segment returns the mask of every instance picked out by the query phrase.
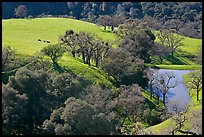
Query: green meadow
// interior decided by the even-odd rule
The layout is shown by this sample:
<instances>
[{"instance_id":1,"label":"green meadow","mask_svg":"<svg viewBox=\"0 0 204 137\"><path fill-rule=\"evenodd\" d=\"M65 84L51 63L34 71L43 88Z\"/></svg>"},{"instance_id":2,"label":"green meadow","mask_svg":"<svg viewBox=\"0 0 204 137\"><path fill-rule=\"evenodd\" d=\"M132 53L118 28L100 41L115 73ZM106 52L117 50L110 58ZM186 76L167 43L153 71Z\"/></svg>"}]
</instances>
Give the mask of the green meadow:
<instances>
[{"instance_id":1,"label":"green meadow","mask_svg":"<svg viewBox=\"0 0 204 137\"><path fill-rule=\"evenodd\" d=\"M39 42L38 39L45 40L50 40L51 44L55 44L59 42L59 36L64 34L66 30L71 29L76 32L83 31L96 34L98 37L105 41L114 42L117 38L115 34L108 32L102 30L104 29L94 24L82 21L72 19L56 18L38 18L34 19L11 19L2 21L2 37L3 41L2 43L3 47L10 45L14 49L15 49L18 54L23 55L33 55L44 47L50 43L43 42ZM60 59L60 64L67 67L70 71L83 77L93 82L98 82L102 81L112 88L112 83L106 79L106 74L99 69L93 66L89 67L88 65L83 64L81 60L73 58L70 54L65 54L61 60Z\"/></svg>"},{"instance_id":2,"label":"green meadow","mask_svg":"<svg viewBox=\"0 0 204 137\"><path fill-rule=\"evenodd\" d=\"M43 42L38 42L38 39L44 40L48 40L52 43L50 44L55 44L59 42L59 36L60 36L64 34L66 30L71 29L75 31L76 32L83 31L96 34L98 37L106 41L113 42L115 41L117 37L112 33L105 31L100 27L94 24L78 20L61 18L36 18L34 19L15 19L3 20L2 23L2 32L3 46L10 45L14 48L19 50L16 51L19 53L31 55L37 51L38 51L48 44Z\"/></svg>"}]
</instances>

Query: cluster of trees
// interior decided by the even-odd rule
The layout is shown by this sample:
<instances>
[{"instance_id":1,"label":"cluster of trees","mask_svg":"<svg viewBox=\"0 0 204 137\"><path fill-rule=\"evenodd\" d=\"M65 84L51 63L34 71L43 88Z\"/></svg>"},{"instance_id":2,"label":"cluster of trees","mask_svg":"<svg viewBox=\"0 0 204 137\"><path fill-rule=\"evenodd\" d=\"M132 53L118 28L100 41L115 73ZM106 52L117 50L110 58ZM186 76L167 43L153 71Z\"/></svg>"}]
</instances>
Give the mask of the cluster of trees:
<instances>
[{"instance_id":1,"label":"cluster of trees","mask_svg":"<svg viewBox=\"0 0 204 137\"><path fill-rule=\"evenodd\" d=\"M146 69L145 71L146 77L147 77L149 81L148 85L149 89L150 95L151 100L155 95L157 97L157 101L159 104L159 100L161 96L162 98L163 103L165 106L166 102L166 98L167 98L166 96L169 91L169 89L174 88L177 84L178 83L174 80L173 82L173 80L175 77L174 73L170 72L162 73L156 73L156 70L150 69Z\"/></svg>"},{"instance_id":2,"label":"cluster of trees","mask_svg":"<svg viewBox=\"0 0 204 137\"><path fill-rule=\"evenodd\" d=\"M96 86L81 78L66 71L62 73L58 73L56 70L48 71L52 67L51 63L43 58L43 55L39 54L38 55L29 60L36 61L30 65L26 65L17 70L15 74L10 77L7 84L2 84L2 126L3 134L10 134L27 135L32 134L55 135L67 135L90 134L151 134L144 131L138 124L145 122L150 125L154 125L166 119L168 117L166 110L154 109L150 109L146 103L145 98L141 95L142 89L138 84L130 84L129 86L121 85L120 84L117 90L109 89L105 86ZM149 80L150 91L150 97L159 95L156 91L163 95L163 101L165 105L165 96L169 89L176 85L170 81L174 78L174 74L162 74L158 76L152 75L156 73L149 70L145 71ZM200 126L194 131L184 131L181 127L186 120L184 110L183 113L177 112L179 117L175 116L174 119L177 124L175 128L171 130L172 135L177 132L193 134L200 134ZM109 51L110 55L120 59L120 55L123 60L127 55L127 60L134 60L134 56L129 53L118 48L117 50ZM131 129L126 126L124 121L128 121L135 124ZM9 63L13 54L3 54L3 56L7 56ZM121 68L131 71L131 66L128 65ZM197 79L197 76L201 76L201 72L198 75L196 71L196 76L192 76ZM197 89L196 84L190 83L195 85L193 88ZM159 90L153 90L155 86ZM201 87L199 85L198 92L199 93ZM9 71L12 67L7 66ZM109 55L107 55L109 60L111 62ZM192 78L192 82L197 81ZM7 47L2 50L6 51ZM11 49L10 53L14 53ZM139 59L134 63L138 63ZM119 60L116 64L120 64ZM117 53L110 53L112 52L119 52ZM14 60L19 58L14 58ZM200 83L199 78L198 81Z\"/></svg>"},{"instance_id":3,"label":"cluster of trees","mask_svg":"<svg viewBox=\"0 0 204 137\"><path fill-rule=\"evenodd\" d=\"M122 16L118 15L101 15L96 19L95 23L99 25L104 26L104 30L106 30L107 25L109 29L111 26L111 31L114 31L114 27L118 27L120 23L121 24L122 24L126 18Z\"/></svg>"},{"instance_id":4,"label":"cluster of trees","mask_svg":"<svg viewBox=\"0 0 204 137\"><path fill-rule=\"evenodd\" d=\"M96 37L94 34L91 34L83 32L76 33L72 30L67 30L65 34L64 35L60 37L61 44L66 45L63 47L67 50L65 51L70 51L70 49L73 57L75 57L77 53L79 57L80 56L81 56L84 63L89 65L89 66L91 65L91 61L92 59L95 63L95 66L98 67L101 63L101 62L110 48L111 48L108 42L105 42Z\"/></svg>"},{"instance_id":5,"label":"cluster of trees","mask_svg":"<svg viewBox=\"0 0 204 137\"><path fill-rule=\"evenodd\" d=\"M21 8L18 13L21 13L21 11L27 11L21 16L24 17L29 11L29 15L36 16L40 14L47 15L45 14L55 15L66 15L71 16L78 19L89 21L95 23L98 19L101 20L101 15L105 17L104 15L114 16L118 16L126 18L140 19L143 21L147 22L148 26L149 26L155 29L161 28L164 29L171 29L175 32L186 36L198 38L202 38L202 2L66 2L59 2L55 3L51 2L50 3L42 2L39 3L35 2L12 2L6 3L8 2L3 2L3 18L9 18L13 17L13 12L16 7L20 8L26 6L28 8ZM111 26L115 25L115 21L113 21Z\"/></svg>"}]
</instances>

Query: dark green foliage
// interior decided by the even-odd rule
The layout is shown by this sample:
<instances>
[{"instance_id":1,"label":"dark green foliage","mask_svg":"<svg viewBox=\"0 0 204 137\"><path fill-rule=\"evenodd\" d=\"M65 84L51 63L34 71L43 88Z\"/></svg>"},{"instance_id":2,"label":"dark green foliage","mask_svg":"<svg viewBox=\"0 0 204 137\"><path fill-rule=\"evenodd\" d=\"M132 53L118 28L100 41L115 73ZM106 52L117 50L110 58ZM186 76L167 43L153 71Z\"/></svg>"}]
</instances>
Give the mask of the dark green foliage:
<instances>
[{"instance_id":1,"label":"dark green foliage","mask_svg":"<svg viewBox=\"0 0 204 137\"><path fill-rule=\"evenodd\" d=\"M143 118L144 116L144 121L148 123L148 124L152 126L160 123L161 122L162 122L159 115L160 115L159 112L154 109L150 110L145 110L144 113Z\"/></svg>"},{"instance_id":2,"label":"dark green foliage","mask_svg":"<svg viewBox=\"0 0 204 137\"><path fill-rule=\"evenodd\" d=\"M9 46L5 46L7 47L2 48L2 81L5 85L8 81L9 77L10 76L14 75L19 68L31 65L31 64L35 62L34 61L28 57L26 56L16 54L15 49L11 49L11 47Z\"/></svg>"},{"instance_id":3,"label":"dark green foliage","mask_svg":"<svg viewBox=\"0 0 204 137\"><path fill-rule=\"evenodd\" d=\"M50 107L48 100L48 95L46 91L47 87L48 87L47 82L47 81L49 78L48 74L45 72L41 70L37 71L31 71L27 69L20 69L16 72L15 76L10 77L10 79L8 85L19 92L19 93L24 94L28 97L27 101L28 103L25 109L27 111L24 115L25 121L26 119L25 125L29 127L26 129L24 129L24 134L33 134L38 131L36 131L38 126L44 121L44 119L48 117L50 112Z\"/></svg>"},{"instance_id":4,"label":"dark green foliage","mask_svg":"<svg viewBox=\"0 0 204 137\"><path fill-rule=\"evenodd\" d=\"M6 85L2 84L2 126L3 134L20 134L24 133L24 129L26 128L26 124L25 115L27 112L26 107L28 104L28 98L26 94L22 94L10 87Z\"/></svg>"},{"instance_id":5,"label":"dark green foliage","mask_svg":"<svg viewBox=\"0 0 204 137\"><path fill-rule=\"evenodd\" d=\"M78 98L83 93L83 89L85 89L90 83L88 81L84 80L81 78L73 75L69 73L63 73L61 74L52 74L49 80L49 84L50 82L48 93L52 95L52 98L54 98L53 102L53 105L57 106L55 108L58 106L61 106L67 98L72 97L76 97Z\"/></svg>"},{"instance_id":6,"label":"dark green foliage","mask_svg":"<svg viewBox=\"0 0 204 137\"><path fill-rule=\"evenodd\" d=\"M101 86L97 86L91 85L86 88L86 92L80 97L88 103L92 105L98 112L102 112L102 113L106 114L110 113L110 111L107 107L107 106L116 95L117 97L117 93L107 88L102 88Z\"/></svg>"},{"instance_id":7,"label":"dark green foliage","mask_svg":"<svg viewBox=\"0 0 204 137\"><path fill-rule=\"evenodd\" d=\"M50 115L50 119L46 120L43 124L43 133L45 134L66 135L101 135L110 134L111 132L111 125L109 121L105 118L104 114L100 113L101 114L96 113L96 112L93 106L82 100L71 97L72 98L67 99L64 104L64 107L60 107L59 109L53 110L52 114Z\"/></svg>"},{"instance_id":8,"label":"dark green foliage","mask_svg":"<svg viewBox=\"0 0 204 137\"><path fill-rule=\"evenodd\" d=\"M118 31L118 35L122 37L123 39L120 44L120 47L129 52L135 57L137 57L144 60L146 63L149 62L150 62L150 57L152 50L153 44L154 46L154 41L156 37L154 35L150 30L144 29L143 28L141 23L137 22L129 22L131 23L122 24L124 25L120 26Z\"/></svg>"},{"instance_id":9,"label":"dark green foliage","mask_svg":"<svg viewBox=\"0 0 204 137\"><path fill-rule=\"evenodd\" d=\"M121 82L124 77L127 77L135 75L141 71L142 71L144 67L144 63L143 60L140 59L133 56L128 52L125 51L120 48L116 48L118 49L111 49L104 60L102 62L102 69L110 75L108 76L113 76L116 81L115 85L116 84L118 86L121 84L125 84ZM125 81L127 82L126 84L136 83L140 81Z\"/></svg>"},{"instance_id":10,"label":"dark green foliage","mask_svg":"<svg viewBox=\"0 0 204 137\"><path fill-rule=\"evenodd\" d=\"M125 121L127 118L131 123L135 123L140 121L141 120L140 118L142 114L144 109L145 109L144 104L144 99L142 95L141 97L141 87L140 87L136 84L134 84L130 86L120 86L119 91L119 96L114 98L108 105L108 109L112 112L109 115L110 118L115 125L116 131L119 132Z\"/></svg>"},{"instance_id":11,"label":"dark green foliage","mask_svg":"<svg viewBox=\"0 0 204 137\"><path fill-rule=\"evenodd\" d=\"M15 66L15 61L14 61L16 57L16 55L15 50L12 50L10 46L7 46L3 48L2 51L2 70L3 72L9 70Z\"/></svg>"}]
</instances>

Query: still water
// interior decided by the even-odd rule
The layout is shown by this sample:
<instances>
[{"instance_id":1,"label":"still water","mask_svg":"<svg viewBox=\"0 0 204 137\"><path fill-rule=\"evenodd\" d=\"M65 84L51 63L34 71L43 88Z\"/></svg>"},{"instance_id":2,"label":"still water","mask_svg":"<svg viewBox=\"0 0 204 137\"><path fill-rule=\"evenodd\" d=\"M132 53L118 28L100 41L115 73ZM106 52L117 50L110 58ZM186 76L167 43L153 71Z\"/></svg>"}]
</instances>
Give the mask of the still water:
<instances>
[{"instance_id":1,"label":"still water","mask_svg":"<svg viewBox=\"0 0 204 137\"><path fill-rule=\"evenodd\" d=\"M156 74L161 73L172 73L176 76L174 77L176 78L172 79L172 82L175 82L175 80L177 84L176 87L169 89L169 90L166 96L167 96L166 103L167 108L171 111L171 107L170 102L177 102L179 107L188 106L189 103L191 99L190 97L187 89L186 86L183 81L183 75L188 73L192 71L193 70L174 70L164 69L160 69L155 71Z\"/></svg>"}]
</instances>

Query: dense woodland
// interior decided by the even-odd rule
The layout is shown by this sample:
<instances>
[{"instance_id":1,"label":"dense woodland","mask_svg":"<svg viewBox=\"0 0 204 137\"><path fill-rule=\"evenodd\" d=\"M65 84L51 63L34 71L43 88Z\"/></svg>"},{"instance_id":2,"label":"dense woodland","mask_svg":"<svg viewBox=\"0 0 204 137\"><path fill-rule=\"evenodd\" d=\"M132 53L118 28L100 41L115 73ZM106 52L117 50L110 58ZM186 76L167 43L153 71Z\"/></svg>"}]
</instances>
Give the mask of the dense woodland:
<instances>
[{"instance_id":1,"label":"dense woodland","mask_svg":"<svg viewBox=\"0 0 204 137\"><path fill-rule=\"evenodd\" d=\"M94 34L81 31L77 32L71 29L64 32L58 39L59 43L53 44L43 47L41 51L32 56L26 56L18 55L15 50L8 46L2 48L2 128L3 134L26 135L120 135L124 134L135 135L152 135L151 131L144 129L157 124L173 116L177 126L171 130L167 132L173 135L177 133L190 134L195 135L202 134L202 125L199 121L194 121L193 125L196 130L186 129L183 128L183 123L188 120L186 116L189 107L178 108L177 104L172 104L174 111L170 113L166 107L166 95L170 88L176 87L176 84L169 81L175 77L172 73L155 76L153 71L146 66L145 63L152 63L152 57L158 58L161 64L167 55L172 57L177 55L174 54L181 45L182 37L176 37L172 32L182 33L181 29L192 29L193 37L200 37L202 24L201 11L202 7L201 3L191 2L193 3L162 2L158 3L132 2L79 2L57 3L5 3L3 5L3 18L18 17L27 17L28 15L44 17L44 15L66 15L95 23L102 26L111 28L111 33L115 33L119 37L118 48L112 48L114 43L103 41ZM102 81L92 82L75 74L58 62L64 54L71 54L73 58L79 57L83 63L90 67L95 67L100 69L106 74L107 78L113 85L112 87L108 86ZM202 70L196 70L191 76L193 79L189 82L192 89L196 89L198 102L200 97L198 95L202 88ZM149 97L157 99L157 105L153 106L142 94L145 87L150 87ZM194 57L198 64L202 64L202 50ZM150 28L159 30L158 34L154 35ZM192 115L195 117L202 115L202 112L198 112ZM180 24L184 24L175 29L173 23ZM159 90L152 90L155 85ZM159 42L155 41L157 35ZM155 26L151 23L155 20ZM17 7L20 5L25 5L27 6ZM118 26L117 30L113 29Z\"/></svg>"},{"instance_id":2,"label":"dense woodland","mask_svg":"<svg viewBox=\"0 0 204 137\"><path fill-rule=\"evenodd\" d=\"M64 17L71 17L95 23L97 18L101 15L107 15L111 16L118 15L126 18L141 19L146 21L149 27L159 29L163 28L168 29L173 29L176 33L191 37L198 38L202 37L202 2L38 2L28 2L30 3L22 2L2 2L2 18L9 18L16 17L13 12L15 8L16 8L20 5L25 5L28 11L28 15L36 17L37 16L41 17L47 15L51 15L58 16L60 15Z\"/></svg>"}]
</instances>

